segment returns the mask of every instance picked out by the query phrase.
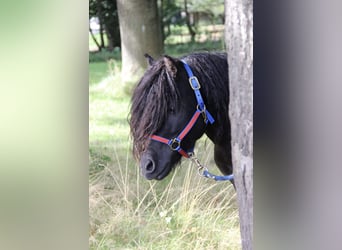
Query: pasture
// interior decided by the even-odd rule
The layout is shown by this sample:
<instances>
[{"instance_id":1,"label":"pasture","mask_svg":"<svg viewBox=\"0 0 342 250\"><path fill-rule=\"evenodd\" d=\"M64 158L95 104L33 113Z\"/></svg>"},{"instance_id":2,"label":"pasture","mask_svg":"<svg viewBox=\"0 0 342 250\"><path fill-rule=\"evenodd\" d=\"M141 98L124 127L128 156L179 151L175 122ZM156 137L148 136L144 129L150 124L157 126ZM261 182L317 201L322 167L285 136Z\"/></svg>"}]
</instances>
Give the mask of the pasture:
<instances>
[{"instance_id":1,"label":"pasture","mask_svg":"<svg viewBox=\"0 0 342 250\"><path fill-rule=\"evenodd\" d=\"M91 54L89 60L89 206L89 243L90 249L222 249L240 249L240 235L235 191L229 182L216 182L200 177L195 166L186 159L182 159L182 163L163 181L147 181L140 175L138 166L132 156L128 122L131 86L123 86L120 79L121 64L119 50L112 53ZM198 50L223 50L221 41L199 44L170 45L166 47L166 53L175 56ZM199 159L206 164L211 172L219 174L213 160L213 148L209 139L202 137L196 145L195 151Z\"/></svg>"}]
</instances>

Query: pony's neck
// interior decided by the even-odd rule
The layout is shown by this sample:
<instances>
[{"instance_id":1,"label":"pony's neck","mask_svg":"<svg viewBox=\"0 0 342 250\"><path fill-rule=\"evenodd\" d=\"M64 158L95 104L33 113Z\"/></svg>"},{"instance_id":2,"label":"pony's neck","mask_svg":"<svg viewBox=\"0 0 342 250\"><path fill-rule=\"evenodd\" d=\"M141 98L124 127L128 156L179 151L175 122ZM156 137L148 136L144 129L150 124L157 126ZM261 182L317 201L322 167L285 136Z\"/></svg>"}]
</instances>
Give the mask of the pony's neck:
<instances>
[{"instance_id":1,"label":"pony's neck","mask_svg":"<svg viewBox=\"0 0 342 250\"><path fill-rule=\"evenodd\" d=\"M211 96L207 96L206 99L206 106L207 108L213 116L215 120L216 121L212 124L208 124L205 133L214 144L223 145L230 141L231 140L230 135L230 126L228 110L228 101L226 102L222 102L219 107L217 104L218 102L219 101L212 96L217 96L219 95L215 95ZM212 92L213 92L217 90L212 90Z\"/></svg>"},{"instance_id":2,"label":"pony's neck","mask_svg":"<svg viewBox=\"0 0 342 250\"><path fill-rule=\"evenodd\" d=\"M227 143L227 141L230 142L230 124L228 118L228 114L226 115L219 115L220 119L217 119L216 117L218 117L217 114L213 114L214 118L215 116L215 122L214 124L208 124L205 133L214 144L222 145Z\"/></svg>"}]
</instances>

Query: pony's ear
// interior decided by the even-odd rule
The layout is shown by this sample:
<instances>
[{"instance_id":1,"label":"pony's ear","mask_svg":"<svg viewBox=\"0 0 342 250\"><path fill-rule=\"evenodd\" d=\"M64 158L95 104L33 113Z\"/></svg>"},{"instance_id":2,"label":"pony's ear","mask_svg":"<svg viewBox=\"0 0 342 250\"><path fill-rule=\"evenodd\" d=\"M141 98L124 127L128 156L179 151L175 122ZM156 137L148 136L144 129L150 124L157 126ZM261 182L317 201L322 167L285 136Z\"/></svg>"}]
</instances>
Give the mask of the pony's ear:
<instances>
[{"instance_id":1,"label":"pony's ear","mask_svg":"<svg viewBox=\"0 0 342 250\"><path fill-rule=\"evenodd\" d=\"M177 63L175 59L169 56L165 55L163 59L167 70L170 75L174 78L176 78L177 73L177 69L176 65Z\"/></svg>"},{"instance_id":2,"label":"pony's ear","mask_svg":"<svg viewBox=\"0 0 342 250\"><path fill-rule=\"evenodd\" d=\"M149 54L145 53L144 55L147 60L149 66L151 66L153 64L154 60Z\"/></svg>"}]
</instances>

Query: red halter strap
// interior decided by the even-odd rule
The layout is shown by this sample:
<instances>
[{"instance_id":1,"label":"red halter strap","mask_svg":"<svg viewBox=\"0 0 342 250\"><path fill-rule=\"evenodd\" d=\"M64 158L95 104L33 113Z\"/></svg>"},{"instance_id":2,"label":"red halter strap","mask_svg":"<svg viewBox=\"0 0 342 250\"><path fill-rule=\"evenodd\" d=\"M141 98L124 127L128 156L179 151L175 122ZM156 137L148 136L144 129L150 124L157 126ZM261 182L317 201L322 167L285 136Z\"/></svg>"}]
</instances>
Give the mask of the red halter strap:
<instances>
[{"instance_id":1,"label":"red halter strap","mask_svg":"<svg viewBox=\"0 0 342 250\"><path fill-rule=\"evenodd\" d=\"M189 158L189 156L187 152L181 148L180 144L184 137L187 135L198 119L200 115L202 112L198 110L197 109L193 116L189 122L180 134L176 137L172 139L168 139L157 135L152 135L151 138L153 140L169 145L170 149L174 151L178 151L181 155L187 158Z\"/></svg>"}]
</instances>

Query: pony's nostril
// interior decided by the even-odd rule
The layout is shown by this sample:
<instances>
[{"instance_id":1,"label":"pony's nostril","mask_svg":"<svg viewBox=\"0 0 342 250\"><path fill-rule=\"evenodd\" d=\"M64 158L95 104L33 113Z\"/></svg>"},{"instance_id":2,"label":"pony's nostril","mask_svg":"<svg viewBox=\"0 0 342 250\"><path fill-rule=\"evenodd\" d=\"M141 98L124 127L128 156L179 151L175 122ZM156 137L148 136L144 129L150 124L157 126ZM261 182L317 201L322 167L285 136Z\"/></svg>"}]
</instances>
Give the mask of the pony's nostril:
<instances>
[{"instance_id":1,"label":"pony's nostril","mask_svg":"<svg viewBox=\"0 0 342 250\"><path fill-rule=\"evenodd\" d=\"M155 169L155 165L153 161L152 160L148 160L146 165L145 166L146 173L153 173Z\"/></svg>"}]
</instances>

